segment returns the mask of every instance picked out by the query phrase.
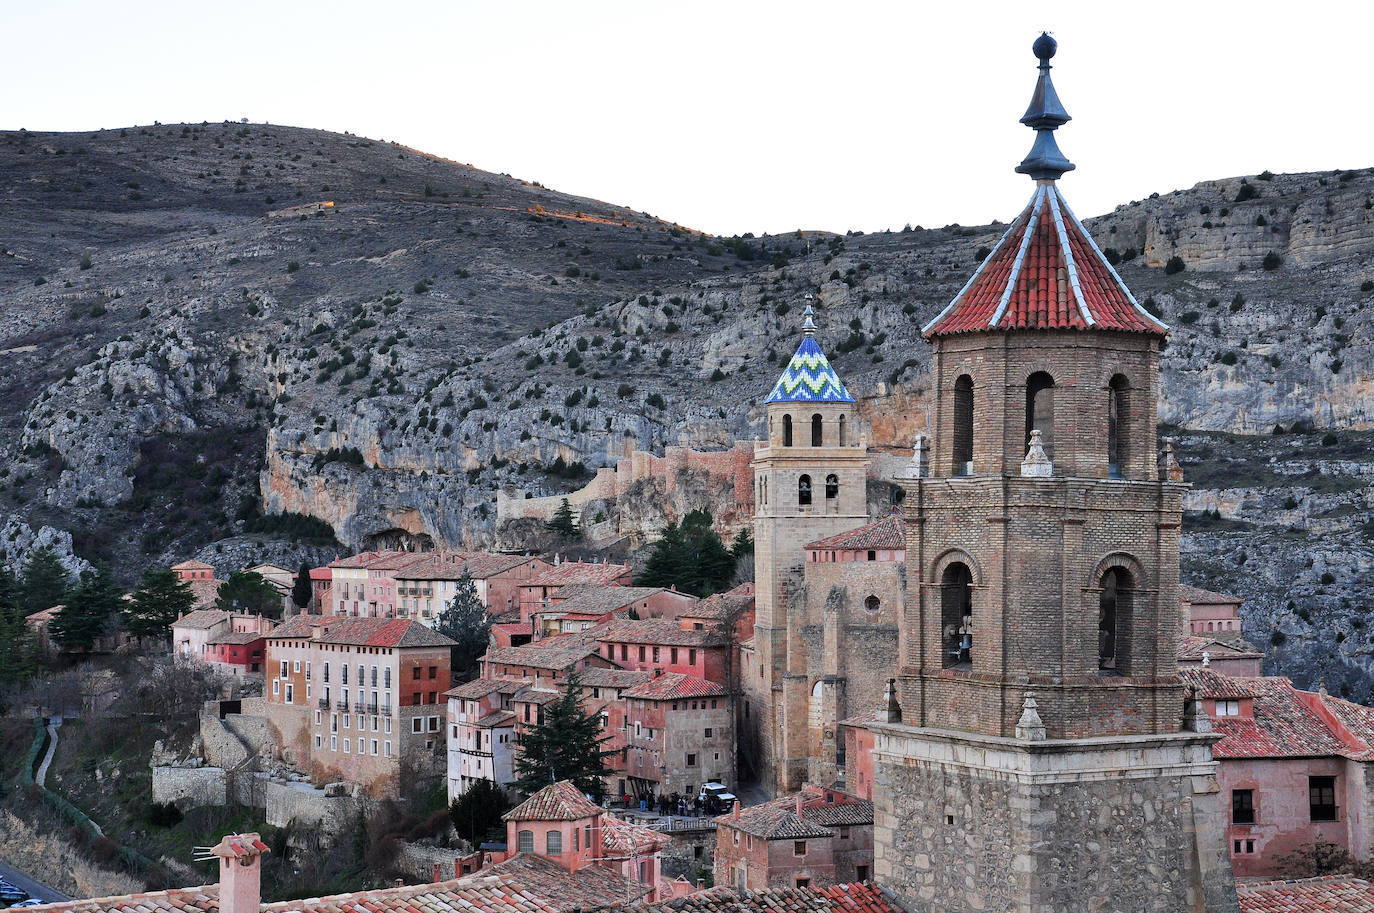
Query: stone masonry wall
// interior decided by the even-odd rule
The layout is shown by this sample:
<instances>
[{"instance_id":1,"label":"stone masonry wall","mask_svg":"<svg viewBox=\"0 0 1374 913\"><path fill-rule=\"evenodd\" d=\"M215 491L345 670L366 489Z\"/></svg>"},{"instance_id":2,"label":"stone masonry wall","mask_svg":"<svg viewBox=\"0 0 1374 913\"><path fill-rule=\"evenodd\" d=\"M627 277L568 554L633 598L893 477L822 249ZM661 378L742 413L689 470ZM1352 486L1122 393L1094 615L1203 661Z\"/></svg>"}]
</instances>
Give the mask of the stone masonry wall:
<instances>
[{"instance_id":1,"label":"stone masonry wall","mask_svg":"<svg viewBox=\"0 0 1374 913\"><path fill-rule=\"evenodd\" d=\"M182 768L177 767L152 767L152 801L160 803L174 802L183 807L206 806L222 806L228 803L225 769L217 767Z\"/></svg>"}]
</instances>

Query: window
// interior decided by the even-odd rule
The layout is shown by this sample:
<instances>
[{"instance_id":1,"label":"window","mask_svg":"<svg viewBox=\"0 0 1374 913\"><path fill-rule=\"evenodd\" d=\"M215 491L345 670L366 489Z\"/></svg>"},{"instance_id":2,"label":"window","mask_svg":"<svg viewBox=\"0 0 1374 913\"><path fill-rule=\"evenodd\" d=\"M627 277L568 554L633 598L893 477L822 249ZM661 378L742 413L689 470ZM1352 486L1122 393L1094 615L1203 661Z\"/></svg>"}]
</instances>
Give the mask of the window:
<instances>
[{"instance_id":1,"label":"window","mask_svg":"<svg viewBox=\"0 0 1374 913\"><path fill-rule=\"evenodd\" d=\"M419 717L414 717L412 720L412 733L421 733L423 730L423 718Z\"/></svg>"},{"instance_id":2,"label":"window","mask_svg":"<svg viewBox=\"0 0 1374 913\"><path fill-rule=\"evenodd\" d=\"M327 661L323 665L323 681L327 683L330 681L330 665Z\"/></svg>"},{"instance_id":3,"label":"window","mask_svg":"<svg viewBox=\"0 0 1374 913\"><path fill-rule=\"evenodd\" d=\"M838 442L839 446L846 446L846 419L844 415L838 417Z\"/></svg>"},{"instance_id":4,"label":"window","mask_svg":"<svg viewBox=\"0 0 1374 913\"><path fill-rule=\"evenodd\" d=\"M865 600L864 604L866 609L871 612L877 611L881 605L880 599L875 594L870 594Z\"/></svg>"},{"instance_id":5,"label":"window","mask_svg":"<svg viewBox=\"0 0 1374 913\"><path fill-rule=\"evenodd\" d=\"M560 855L562 852L562 833L557 830L549 830L546 834L546 853L549 855Z\"/></svg>"},{"instance_id":6,"label":"window","mask_svg":"<svg viewBox=\"0 0 1374 913\"><path fill-rule=\"evenodd\" d=\"M273 696L278 696L280 693L280 689L281 681L277 679L274 679L272 685Z\"/></svg>"},{"instance_id":7,"label":"window","mask_svg":"<svg viewBox=\"0 0 1374 913\"><path fill-rule=\"evenodd\" d=\"M972 576L968 566L960 562L953 562L943 571L941 583L941 597L942 641L944 645L944 666L948 667L972 662L973 641L972 592Z\"/></svg>"},{"instance_id":8,"label":"window","mask_svg":"<svg viewBox=\"0 0 1374 913\"><path fill-rule=\"evenodd\" d=\"M386 667L383 671L383 687L389 689L391 686L391 669Z\"/></svg>"},{"instance_id":9,"label":"window","mask_svg":"<svg viewBox=\"0 0 1374 913\"><path fill-rule=\"evenodd\" d=\"M378 754L378 740L374 739L371 742L371 754L375 756Z\"/></svg>"},{"instance_id":10,"label":"window","mask_svg":"<svg viewBox=\"0 0 1374 913\"><path fill-rule=\"evenodd\" d=\"M288 668L288 662L284 660L280 662L280 671L279 678L285 678L289 675Z\"/></svg>"},{"instance_id":11,"label":"window","mask_svg":"<svg viewBox=\"0 0 1374 913\"><path fill-rule=\"evenodd\" d=\"M316 734L314 737L314 747L318 749L322 748L322 735Z\"/></svg>"},{"instance_id":12,"label":"window","mask_svg":"<svg viewBox=\"0 0 1374 913\"><path fill-rule=\"evenodd\" d=\"M792 417L789 415L783 415L783 447L789 447L793 446L793 440Z\"/></svg>"},{"instance_id":13,"label":"window","mask_svg":"<svg viewBox=\"0 0 1374 913\"><path fill-rule=\"evenodd\" d=\"M823 422L821 414L813 414L811 421L811 446L815 447L819 447L823 445Z\"/></svg>"},{"instance_id":14,"label":"window","mask_svg":"<svg viewBox=\"0 0 1374 913\"><path fill-rule=\"evenodd\" d=\"M1099 599L1099 668L1121 674L1129 674L1132 576L1123 567L1113 567L1103 575L1101 593Z\"/></svg>"},{"instance_id":15,"label":"window","mask_svg":"<svg viewBox=\"0 0 1374 913\"><path fill-rule=\"evenodd\" d=\"M385 757L391 757L392 753L392 742L388 740L383 743Z\"/></svg>"},{"instance_id":16,"label":"window","mask_svg":"<svg viewBox=\"0 0 1374 913\"><path fill-rule=\"evenodd\" d=\"M1311 776L1309 781L1310 815L1312 821L1336 821L1338 809L1336 804L1335 791L1335 777L1329 776Z\"/></svg>"},{"instance_id":17,"label":"window","mask_svg":"<svg viewBox=\"0 0 1374 913\"><path fill-rule=\"evenodd\" d=\"M810 879L806 877L797 877L795 880L797 888L805 888L809 887Z\"/></svg>"},{"instance_id":18,"label":"window","mask_svg":"<svg viewBox=\"0 0 1374 913\"><path fill-rule=\"evenodd\" d=\"M954 385L952 405L953 423L951 439L952 443L952 471L955 476L967 476L972 474L973 449L974 389L972 378L966 374L958 377Z\"/></svg>"},{"instance_id":19,"label":"window","mask_svg":"<svg viewBox=\"0 0 1374 913\"><path fill-rule=\"evenodd\" d=\"M302 671L301 660L298 659L294 661L294 672L299 673Z\"/></svg>"},{"instance_id":20,"label":"window","mask_svg":"<svg viewBox=\"0 0 1374 913\"><path fill-rule=\"evenodd\" d=\"M577 852L580 851L580 842L581 830L577 828L573 828L572 832L573 840L573 852Z\"/></svg>"},{"instance_id":21,"label":"window","mask_svg":"<svg viewBox=\"0 0 1374 913\"><path fill-rule=\"evenodd\" d=\"M293 683L287 682L285 688L285 692L284 699L286 703L294 703L294 698Z\"/></svg>"},{"instance_id":22,"label":"window","mask_svg":"<svg viewBox=\"0 0 1374 913\"><path fill-rule=\"evenodd\" d=\"M534 850L534 835L532 831L528 830L522 830L518 832L518 842L517 840L518 851L524 853L532 853Z\"/></svg>"},{"instance_id":23,"label":"window","mask_svg":"<svg viewBox=\"0 0 1374 913\"><path fill-rule=\"evenodd\" d=\"M807 845L806 841L794 841L794 847L793 851L795 856L805 856L807 851Z\"/></svg>"},{"instance_id":24,"label":"window","mask_svg":"<svg viewBox=\"0 0 1374 913\"><path fill-rule=\"evenodd\" d=\"M1238 855L1243 854L1254 854L1254 840L1250 839L1243 840L1238 839L1233 841L1233 852Z\"/></svg>"},{"instance_id":25,"label":"window","mask_svg":"<svg viewBox=\"0 0 1374 913\"><path fill-rule=\"evenodd\" d=\"M351 740L348 738L344 738L342 751L346 754L351 752Z\"/></svg>"},{"instance_id":26,"label":"window","mask_svg":"<svg viewBox=\"0 0 1374 913\"><path fill-rule=\"evenodd\" d=\"M1232 824L1255 824L1255 814L1253 790L1249 789L1232 789L1232 810L1231 814Z\"/></svg>"},{"instance_id":27,"label":"window","mask_svg":"<svg viewBox=\"0 0 1374 913\"><path fill-rule=\"evenodd\" d=\"M338 751L338 735L331 735L330 742L330 751Z\"/></svg>"},{"instance_id":28,"label":"window","mask_svg":"<svg viewBox=\"0 0 1374 913\"><path fill-rule=\"evenodd\" d=\"M1127 456L1128 428L1128 384L1125 377L1119 374L1112 377L1108 389L1108 477L1113 478L1122 478Z\"/></svg>"},{"instance_id":29,"label":"window","mask_svg":"<svg viewBox=\"0 0 1374 913\"><path fill-rule=\"evenodd\" d=\"M704 736L707 740L713 737L713 729L708 727L704 729Z\"/></svg>"},{"instance_id":30,"label":"window","mask_svg":"<svg viewBox=\"0 0 1374 913\"><path fill-rule=\"evenodd\" d=\"M421 669L418 665L412 668L412 680L417 681L421 680Z\"/></svg>"},{"instance_id":31,"label":"window","mask_svg":"<svg viewBox=\"0 0 1374 913\"><path fill-rule=\"evenodd\" d=\"M866 560L871 562L877 560L876 550L867 550L866 556Z\"/></svg>"},{"instance_id":32,"label":"window","mask_svg":"<svg viewBox=\"0 0 1374 913\"><path fill-rule=\"evenodd\" d=\"M1232 717L1240 715L1240 701L1236 700L1218 700L1216 703L1216 715L1219 717Z\"/></svg>"},{"instance_id":33,"label":"window","mask_svg":"<svg viewBox=\"0 0 1374 913\"><path fill-rule=\"evenodd\" d=\"M697 766L697 755L694 753L686 753L686 767L693 767Z\"/></svg>"},{"instance_id":34,"label":"window","mask_svg":"<svg viewBox=\"0 0 1374 913\"><path fill-rule=\"evenodd\" d=\"M1037 372L1028 377L1026 391L1025 434L1025 444L1028 449L1032 430L1039 430L1041 434L1041 442L1048 457L1053 461L1054 379L1046 372Z\"/></svg>"},{"instance_id":35,"label":"window","mask_svg":"<svg viewBox=\"0 0 1374 913\"><path fill-rule=\"evenodd\" d=\"M428 669L428 679L433 680L437 678L437 666L429 666Z\"/></svg>"},{"instance_id":36,"label":"window","mask_svg":"<svg viewBox=\"0 0 1374 913\"><path fill-rule=\"evenodd\" d=\"M428 731L433 732L437 732L440 728L439 724L440 720L438 716L428 717Z\"/></svg>"},{"instance_id":37,"label":"window","mask_svg":"<svg viewBox=\"0 0 1374 913\"><path fill-rule=\"evenodd\" d=\"M825 481L825 498L829 501L837 499L839 488L839 480L837 475L832 473L827 475Z\"/></svg>"},{"instance_id":38,"label":"window","mask_svg":"<svg viewBox=\"0 0 1374 913\"><path fill-rule=\"evenodd\" d=\"M866 865L856 865L856 880L860 882L864 882L868 881L869 875L869 867Z\"/></svg>"},{"instance_id":39,"label":"window","mask_svg":"<svg viewBox=\"0 0 1374 913\"><path fill-rule=\"evenodd\" d=\"M812 502L812 486L811 477L806 474L802 474L798 480L798 505L810 505Z\"/></svg>"}]
</instances>

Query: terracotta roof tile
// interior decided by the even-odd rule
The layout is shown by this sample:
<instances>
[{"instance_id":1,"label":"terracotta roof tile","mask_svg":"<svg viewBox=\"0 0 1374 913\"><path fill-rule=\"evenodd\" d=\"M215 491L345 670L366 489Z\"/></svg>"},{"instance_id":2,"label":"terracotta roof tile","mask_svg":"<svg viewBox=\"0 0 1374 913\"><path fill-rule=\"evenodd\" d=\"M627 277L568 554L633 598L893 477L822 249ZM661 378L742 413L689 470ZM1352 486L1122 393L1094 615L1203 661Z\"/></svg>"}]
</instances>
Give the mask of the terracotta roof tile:
<instances>
[{"instance_id":1,"label":"terracotta roof tile","mask_svg":"<svg viewBox=\"0 0 1374 913\"><path fill-rule=\"evenodd\" d=\"M1258 683L1263 679L1247 678L1239 678L1222 675L1205 668L1184 668L1179 670L1179 675L1186 686L1197 689L1202 698L1230 700L1257 697L1265 693L1265 687Z\"/></svg>"},{"instance_id":2,"label":"terracotta roof tile","mask_svg":"<svg viewBox=\"0 0 1374 913\"><path fill-rule=\"evenodd\" d=\"M1213 656L1260 658L1264 655L1240 637L1227 637L1218 634L1205 637L1193 635L1181 635L1175 654L1179 660L1201 660L1203 652L1208 652Z\"/></svg>"},{"instance_id":3,"label":"terracotta roof tile","mask_svg":"<svg viewBox=\"0 0 1374 913\"><path fill-rule=\"evenodd\" d=\"M600 615L611 613L665 591L663 587L644 587L594 585L590 586L578 586L576 592L554 604L546 611L553 612L579 612ZM571 587L562 588L558 594L561 598Z\"/></svg>"},{"instance_id":4,"label":"terracotta roof tile","mask_svg":"<svg viewBox=\"0 0 1374 913\"><path fill-rule=\"evenodd\" d=\"M873 825L873 802L833 791L807 786L801 792L801 815L797 814L798 794L787 795L741 810L737 819L732 811L715 819L717 823L768 840L789 839L827 838L835 835L829 828L840 826ZM839 801L827 801L828 795Z\"/></svg>"},{"instance_id":5,"label":"terracotta roof tile","mask_svg":"<svg viewBox=\"0 0 1374 913\"><path fill-rule=\"evenodd\" d=\"M575 820L602 814L604 810L590 801L568 780L550 784L537 792L503 816L505 821L552 821Z\"/></svg>"},{"instance_id":6,"label":"terracotta roof tile","mask_svg":"<svg viewBox=\"0 0 1374 913\"><path fill-rule=\"evenodd\" d=\"M580 671L579 680L584 687L630 688L648 681L652 678L652 674L646 671L619 669L591 668Z\"/></svg>"},{"instance_id":7,"label":"terracotta roof tile","mask_svg":"<svg viewBox=\"0 0 1374 913\"><path fill-rule=\"evenodd\" d=\"M481 871L481 875L498 878L508 885L545 901L557 911L616 909L635 903L649 893L652 887L629 880L611 868L597 865L588 866L571 873L553 860L534 854L519 854Z\"/></svg>"},{"instance_id":8,"label":"terracotta roof tile","mask_svg":"<svg viewBox=\"0 0 1374 913\"><path fill-rule=\"evenodd\" d=\"M623 697L650 700L675 700L691 698L720 696L726 693L722 686L698 677L679 673L667 673L624 691Z\"/></svg>"},{"instance_id":9,"label":"terracotta roof tile","mask_svg":"<svg viewBox=\"0 0 1374 913\"><path fill-rule=\"evenodd\" d=\"M1180 585L1179 592L1181 601L1196 605L1211 605L1238 604L1244 601L1242 597L1227 595L1187 585Z\"/></svg>"},{"instance_id":10,"label":"terracotta roof tile","mask_svg":"<svg viewBox=\"0 0 1374 913\"><path fill-rule=\"evenodd\" d=\"M1329 875L1318 877L1292 880L1237 883L1237 892L1241 913L1374 913L1374 883L1348 875Z\"/></svg>"},{"instance_id":11,"label":"terracotta roof tile","mask_svg":"<svg viewBox=\"0 0 1374 913\"><path fill-rule=\"evenodd\" d=\"M206 630L227 621L230 617L230 613L217 609L198 609L190 612L173 622L172 627L195 630Z\"/></svg>"},{"instance_id":12,"label":"terracotta roof tile","mask_svg":"<svg viewBox=\"0 0 1374 913\"><path fill-rule=\"evenodd\" d=\"M175 571L180 570L214 570L213 566L207 563L194 559L190 559L172 566L171 570Z\"/></svg>"},{"instance_id":13,"label":"terracotta roof tile","mask_svg":"<svg viewBox=\"0 0 1374 913\"><path fill-rule=\"evenodd\" d=\"M479 678L455 687L444 693L445 697L472 700L478 700L490 694L508 690L512 693L520 687L518 684L495 679Z\"/></svg>"},{"instance_id":14,"label":"terracotta roof tile","mask_svg":"<svg viewBox=\"0 0 1374 913\"><path fill-rule=\"evenodd\" d=\"M894 514L872 523L825 538L808 543L804 547L808 549L851 549L856 550L879 549L906 549L905 529L901 518Z\"/></svg>"},{"instance_id":15,"label":"terracotta roof tile","mask_svg":"<svg viewBox=\"0 0 1374 913\"><path fill-rule=\"evenodd\" d=\"M953 301L923 329L928 336L977 331L1020 329L1099 329L1162 334L1168 330L1138 304L1071 211L1056 185L1039 183L1030 201Z\"/></svg>"},{"instance_id":16,"label":"terracotta roof tile","mask_svg":"<svg viewBox=\"0 0 1374 913\"><path fill-rule=\"evenodd\" d=\"M466 574L474 579L485 579L539 560L525 556L483 552L455 552L430 555L422 561L411 564L393 575L396 580L456 580Z\"/></svg>"},{"instance_id":17,"label":"terracotta roof tile","mask_svg":"<svg viewBox=\"0 0 1374 913\"><path fill-rule=\"evenodd\" d=\"M1252 687L1260 689L1260 694L1254 699L1254 718L1222 717L1213 721L1214 730L1224 737L1213 748L1213 755L1219 759L1234 758L1257 758L1345 756L1352 748L1340 738L1303 699L1303 695L1286 678L1244 678L1242 688Z\"/></svg>"},{"instance_id":18,"label":"terracotta roof tile","mask_svg":"<svg viewBox=\"0 0 1374 913\"><path fill-rule=\"evenodd\" d=\"M626 565L574 562L567 562L539 573L522 585L556 586L584 583L611 584L617 580L630 575L631 569Z\"/></svg>"},{"instance_id":19,"label":"terracotta roof tile","mask_svg":"<svg viewBox=\"0 0 1374 913\"><path fill-rule=\"evenodd\" d=\"M721 632L707 629L683 629L679 621L664 619L622 619L618 618L581 632L601 642L629 643L696 647L720 645L725 642Z\"/></svg>"},{"instance_id":20,"label":"terracotta roof tile","mask_svg":"<svg viewBox=\"0 0 1374 913\"><path fill-rule=\"evenodd\" d=\"M593 643L564 644L540 646L553 638L546 638L535 643L519 646L490 648L482 659L489 663L561 671L577 665L589 656L598 654L597 644Z\"/></svg>"},{"instance_id":21,"label":"terracotta roof tile","mask_svg":"<svg viewBox=\"0 0 1374 913\"><path fill-rule=\"evenodd\" d=\"M305 615L297 615L287 620L268 635L268 639L314 639L321 643L400 648L453 646L454 641L413 619L361 618ZM323 629L319 637L312 637L315 628Z\"/></svg>"},{"instance_id":22,"label":"terracotta roof tile","mask_svg":"<svg viewBox=\"0 0 1374 913\"><path fill-rule=\"evenodd\" d=\"M725 886L720 886L659 903L639 906L635 909L644 913L904 913L903 909L880 888L872 883L855 883L818 887L796 888L778 888L752 892Z\"/></svg>"}]
</instances>

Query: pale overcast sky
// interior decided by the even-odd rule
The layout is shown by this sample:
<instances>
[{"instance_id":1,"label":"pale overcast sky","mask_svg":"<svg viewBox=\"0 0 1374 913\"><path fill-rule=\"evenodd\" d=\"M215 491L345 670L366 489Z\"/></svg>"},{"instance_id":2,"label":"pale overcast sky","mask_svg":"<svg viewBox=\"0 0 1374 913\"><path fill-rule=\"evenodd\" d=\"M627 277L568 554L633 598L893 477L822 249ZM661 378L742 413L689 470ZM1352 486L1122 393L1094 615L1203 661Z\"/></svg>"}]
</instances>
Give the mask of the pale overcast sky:
<instances>
[{"instance_id":1,"label":"pale overcast sky","mask_svg":"<svg viewBox=\"0 0 1374 913\"><path fill-rule=\"evenodd\" d=\"M1074 120L1058 133L1062 150L1080 167L1063 181L1066 194L1082 217L1133 199L1235 174L1374 166L1374 120L1370 116L1374 4L1363 2L962 2L604 2L600 0L395 2L263 0L0 0L2 129L80 130L142 123L238 119L352 131L637 209L715 233L973 224L1013 217L1030 192L1029 179L1010 170L1028 151L1033 133L1019 124L1036 76L1030 45L1042 27L1059 38L1055 83Z\"/></svg>"}]
</instances>

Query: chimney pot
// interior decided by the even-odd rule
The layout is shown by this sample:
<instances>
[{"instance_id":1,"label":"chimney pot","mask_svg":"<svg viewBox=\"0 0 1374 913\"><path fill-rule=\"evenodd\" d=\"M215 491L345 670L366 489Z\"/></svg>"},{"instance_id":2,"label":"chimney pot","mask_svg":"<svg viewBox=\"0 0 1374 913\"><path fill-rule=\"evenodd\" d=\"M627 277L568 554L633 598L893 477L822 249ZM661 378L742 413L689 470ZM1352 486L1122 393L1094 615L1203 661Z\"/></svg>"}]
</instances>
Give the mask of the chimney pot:
<instances>
[{"instance_id":1,"label":"chimney pot","mask_svg":"<svg viewBox=\"0 0 1374 913\"><path fill-rule=\"evenodd\" d=\"M268 851L257 833L227 835L210 852L219 857L220 867L219 905L221 913L258 913L261 902L261 855Z\"/></svg>"}]
</instances>

